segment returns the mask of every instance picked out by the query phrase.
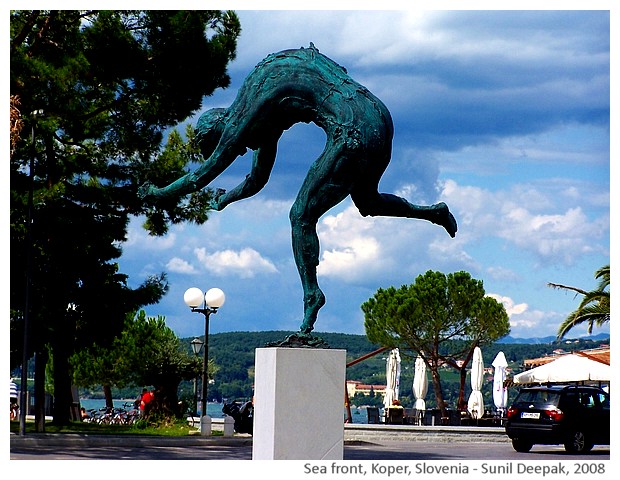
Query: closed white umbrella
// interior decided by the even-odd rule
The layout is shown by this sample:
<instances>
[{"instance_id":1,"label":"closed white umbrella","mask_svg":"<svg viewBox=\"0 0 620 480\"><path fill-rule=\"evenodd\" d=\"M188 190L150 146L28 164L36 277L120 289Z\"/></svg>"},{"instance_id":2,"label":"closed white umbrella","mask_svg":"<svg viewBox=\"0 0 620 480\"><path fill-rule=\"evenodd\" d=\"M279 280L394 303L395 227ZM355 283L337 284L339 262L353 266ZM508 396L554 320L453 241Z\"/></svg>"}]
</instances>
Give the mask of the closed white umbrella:
<instances>
[{"instance_id":1,"label":"closed white umbrella","mask_svg":"<svg viewBox=\"0 0 620 480\"><path fill-rule=\"evenodd\" d=\"M422 421L426 407L424 399L427 393L428 387L428 382L426 370L426 364L421 356L416 357L413 385L413 392L416 399L415 407L416 413L416 418L415 420L416 424L422 424Z\"/></svg>"},{"instance_id":2,"label":"closed white umbrella","mask_svg":"<svg viewBox=\"0 0 620 480\"><path fill-rule=\"evenodd\" d=\"M422 357L418 356L416 360L415 365L413 387L413 392L416 399L415 408L416 410L421 411L425 410L425 401L424 399L427 393L428 386L428 382L426 370L426 365Z\"/></svg>"},{"instance_id":3,"label":"closed white umbrella","mask_svg":"<svg viewBox=\"0 0 620 480\"><path fill-rule=\"evenodd\" d=\"M508 394L507 389L504 385L506 378L506 372L507 362L504 354L501 350L492 362L492 366L494 367L493 386L493 398L496 409L502 412L506 409L508 401Z\"/></svg>"},{"instance_id":4,"label":"closed white umbrella","mask_svg":"<svg viewBox=\"0 0 620 480\"><path fill-rule=\"evenodd\" d=\"M389 408L394 400L398 400L399 396L400 367L401 361L398 348L397 348L390 351L386 363L386 391L384 399L384 405L386 409Z\"/></svg>"},{"instance_id":5,"label":"closed white umbrella","mask_svg":"<svg viewBox=\"0 0 620 480\"><path fill-rule=\"evenodd\" d=\"M471 384L472 390L468 402L468 410L473 419L477 419L481 418L484 412L484 402L481 390L483 378L484 370L482 355L480 348L476 347L473 355L471 373Z\"/></svg>"}]
</instances>

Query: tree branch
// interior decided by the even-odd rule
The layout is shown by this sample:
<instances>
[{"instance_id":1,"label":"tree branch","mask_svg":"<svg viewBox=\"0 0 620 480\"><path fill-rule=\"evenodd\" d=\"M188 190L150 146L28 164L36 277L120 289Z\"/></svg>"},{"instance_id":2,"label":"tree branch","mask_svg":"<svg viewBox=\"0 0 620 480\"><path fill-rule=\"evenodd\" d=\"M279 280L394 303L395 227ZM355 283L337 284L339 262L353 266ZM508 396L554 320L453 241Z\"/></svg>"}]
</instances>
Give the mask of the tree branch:
<instances>
[{"instance_id":1,"label":"tree branch","mask_svg":"<svg viewBox=\"0 0 620 480\"><path fill-rule=\"evenodd\" d=\"M22 44L31 32L40 14L40 10L33 10L30 14L28 19L22 28L18 35L16 35L11 44L11 49L12 51Z\"/></svg>"},{"instance_id":2,"label":"tree branch","mask_svg":"<svg viewBox=\"0 0 620 480\"><path fill-rule=\"evenodd\" d=\"M583 290L576 287L563 285L562 284L548 283L547 286L558 289L570 290L576 292L580 294L585 295L587 292Z\"/></svg>"}]
</instances>

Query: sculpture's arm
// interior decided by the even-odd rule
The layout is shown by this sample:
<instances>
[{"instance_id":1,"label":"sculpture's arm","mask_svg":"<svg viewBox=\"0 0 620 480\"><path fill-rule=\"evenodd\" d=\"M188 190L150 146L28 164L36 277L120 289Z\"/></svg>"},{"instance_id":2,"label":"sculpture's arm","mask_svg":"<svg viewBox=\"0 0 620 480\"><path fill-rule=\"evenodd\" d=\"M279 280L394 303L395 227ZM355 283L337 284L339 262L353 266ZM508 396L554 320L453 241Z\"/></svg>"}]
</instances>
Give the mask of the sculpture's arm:
<instances>
[{"instance_id":1,"label":"sculpture's arm","mask_svg":"<svg viewBox=\"0 0 620 480\"><path fill-rule=\"evenodd\" d=\"M144 200L158 200L168 198L179 198L199 190L207 186L211 181L225 170L238 154L239 149L221 147L215 150L206 162L199 166L196 170L185 175L166 186L159 188L147 182L139 188L138 195Z\"/></svg>"},{"instance_id":2,"label":"sculpture's arm","mask_svg":"<svg viewBox=\"0 0 620 480\"><path fill-rule=\"evenodd\" d=\"M176 198L181 197L198 190L201 188L198 184L195 172L187 174L165 187L160 188L155 186L148 181L139 187L138 192L138 196L143 200L157 200L167 198Z\"/></svg>"},{"instance_id":3,"label":"sculpture's arm","mask_svg":"<svg viewBox=\"0 0 620 480\"><path fill-rule=\"evenodd\" d=\"M277 140L264 144L254 152L251 171L241 183L225 194L224 190L218 190L216 196L212 202L211 207L216 210L221 210L229 204L239 200L251 197L260 191L267 183L275 162L277 150Z\"/></svg>"}]
</instances>

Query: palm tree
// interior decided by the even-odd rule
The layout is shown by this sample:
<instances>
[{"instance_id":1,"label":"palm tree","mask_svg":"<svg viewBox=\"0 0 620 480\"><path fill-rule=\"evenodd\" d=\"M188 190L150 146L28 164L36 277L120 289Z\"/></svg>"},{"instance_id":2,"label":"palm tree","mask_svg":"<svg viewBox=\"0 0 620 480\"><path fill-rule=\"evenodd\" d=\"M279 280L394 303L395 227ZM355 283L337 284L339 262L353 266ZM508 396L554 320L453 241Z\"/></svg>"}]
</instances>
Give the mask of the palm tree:
<instances>
[{"instance_id":1,"label":"palm tree","mask_svg":"<svg viewBox=\"0 0 620 480\"><path fill-rule=\"evenodd\" d=\"M550 287L573 291L584 296L582 301L576 310L571 313L558 328L557 340L561 340L572 328L583 323L588 323L588 334L592 333L593 325L599 327L610 321L610 265L606 265L595 272L595 277L599 282L598 286L595 290L587 291L575 287L552 283L547 283Z\"/></svg>"}]
</instances>

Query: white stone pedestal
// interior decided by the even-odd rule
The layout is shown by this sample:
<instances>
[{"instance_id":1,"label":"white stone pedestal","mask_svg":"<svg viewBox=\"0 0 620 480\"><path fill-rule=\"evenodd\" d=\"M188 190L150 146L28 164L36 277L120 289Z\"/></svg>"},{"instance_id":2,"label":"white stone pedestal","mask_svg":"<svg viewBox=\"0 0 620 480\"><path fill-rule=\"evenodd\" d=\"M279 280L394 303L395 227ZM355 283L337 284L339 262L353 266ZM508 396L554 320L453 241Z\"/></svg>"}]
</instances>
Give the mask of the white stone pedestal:
<instances>
[{"instance_id":1,"label":"white stone pedestal","mask_svg":"<svg viewBox=\"0 0 620 480\"><path fill-rule=\"evenodd\" d=\"M256 349L255 372L253 449L253 460L343 460L344 420L343 415L346 356L346 350L272 347Z\"/></svg>"}]
</instances>

